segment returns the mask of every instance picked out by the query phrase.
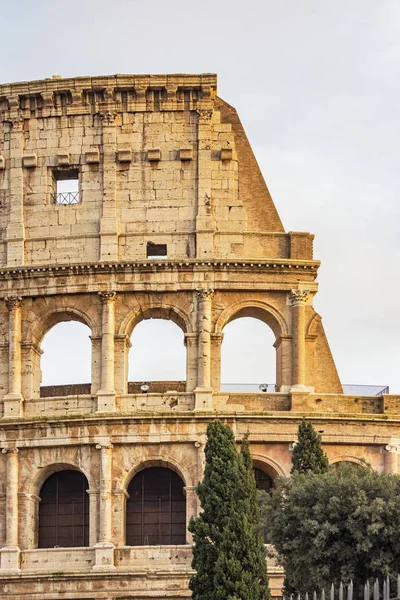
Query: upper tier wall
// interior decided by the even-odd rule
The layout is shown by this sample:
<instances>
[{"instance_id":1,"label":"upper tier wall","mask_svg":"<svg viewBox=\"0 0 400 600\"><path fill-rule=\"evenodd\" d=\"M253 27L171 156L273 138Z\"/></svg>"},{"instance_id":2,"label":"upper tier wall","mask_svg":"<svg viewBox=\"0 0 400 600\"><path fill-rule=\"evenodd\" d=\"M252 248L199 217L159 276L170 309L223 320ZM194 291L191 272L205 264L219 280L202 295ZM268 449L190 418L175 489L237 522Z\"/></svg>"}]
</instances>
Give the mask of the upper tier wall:
<instances>
[{"instance_id":1,"label":"upper tier wall","mask_svg":"<svg viewBox=\"0 0 400 600\"><path fill-rule=\"evenodd\" d=\"M236 112L216 96L216 75L199 75L139 76L122 76L49 80L0 86L0 266L39 265L143 260L153 253L166 253L169 259L206 258L274 258L312 260L312 235L305 233L285 233ZM57 200L58 181L71 178L78 179L78 203L64 205Z\"/></svg>"}]
</instances>

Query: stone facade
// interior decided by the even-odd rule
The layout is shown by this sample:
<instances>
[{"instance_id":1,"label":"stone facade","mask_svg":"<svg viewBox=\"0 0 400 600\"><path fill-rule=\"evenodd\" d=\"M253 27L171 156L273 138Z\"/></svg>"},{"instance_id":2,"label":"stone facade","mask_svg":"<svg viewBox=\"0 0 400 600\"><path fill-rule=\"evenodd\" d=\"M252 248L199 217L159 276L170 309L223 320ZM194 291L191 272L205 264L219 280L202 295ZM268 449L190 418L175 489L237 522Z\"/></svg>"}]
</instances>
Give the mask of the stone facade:
<instances>
[{"instance_id":1,"label":"stone facade","mask_svg":"<svg viewBox=\"0 0 400 600\"><path fill-rule=\"evenodd\" d=\"M0 596L8 600L122 600L167 598L174 600L191 597L187 587L191 563L190 534L186 545L126 546L125 513L129 481L145 468L163 466L177 473L184 484L187 520L200 510L194 488L202 476L207 422L219 416L233 427L238 443L248 431L255 465L273 478L290 472L292 447L300 419L307 416L321 433L330 462L367 460L375 470L397 472L397 452L399 444L400 396L344 396L319 314L312 309L319 263L313 257L311 233L285 232L235 110L217 96L216 75L194 75L85 77L0 85L0 454ZM221 344L226 323L243 316L259 317L275 333L277 393L227 393L220 391ZM143 318L170 319L183 330L187 354L186 385L162 382L143 395L135 384L128 385L128 352L132 330ZM42 485L53 473L68 469L82 472L87 478L89 502L89 546L68 548L38 548L39 507ZM76 320L89 326L92 340L92 376L89 385L41 389L40 346L45 333L59 321ZM58 194L58 181L77 180L78 195L65 197ZM278 567L269 564L273 593L278 596L283 574Z\"/></svg>"}]
</instances>

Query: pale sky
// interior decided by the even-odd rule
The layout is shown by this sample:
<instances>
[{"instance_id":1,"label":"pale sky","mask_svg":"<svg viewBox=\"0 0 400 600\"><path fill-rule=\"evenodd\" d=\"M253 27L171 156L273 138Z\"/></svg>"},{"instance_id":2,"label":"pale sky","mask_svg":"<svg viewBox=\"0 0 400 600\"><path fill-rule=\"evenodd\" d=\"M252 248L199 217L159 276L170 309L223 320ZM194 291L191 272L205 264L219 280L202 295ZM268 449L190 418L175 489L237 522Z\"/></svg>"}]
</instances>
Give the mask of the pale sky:
<instances>
[{"instance_id":1,"label":"pale sky","mask_svg":"<svg viewBox=\"0 0 400 600\"><path fill-rule=\"evenodd\" d=\"M219 95L237 108L286 230L310 231L315 234L314 256L322 261L319 276L320 289L314 306L321 315L342 383L389 385L392 392L400 392L400 320L398 308L400 295L399 190L400 179L399 130L400 1L387 0L205 0L197 4L179 0L128 1L82 0L41 0L37 2L21 0L17 3L0 2L0 82L40 79L57 74L65 76L129 73L217 72L219 79ZM256 364L258 359L244 359L240 357L244 369L265 369L265 362ZM238 366L233 363L227 378L236 379ZM263 343L264 329L252 337ZM250 382L254 372L240 374Z\"/></svg>"}]
</instances>

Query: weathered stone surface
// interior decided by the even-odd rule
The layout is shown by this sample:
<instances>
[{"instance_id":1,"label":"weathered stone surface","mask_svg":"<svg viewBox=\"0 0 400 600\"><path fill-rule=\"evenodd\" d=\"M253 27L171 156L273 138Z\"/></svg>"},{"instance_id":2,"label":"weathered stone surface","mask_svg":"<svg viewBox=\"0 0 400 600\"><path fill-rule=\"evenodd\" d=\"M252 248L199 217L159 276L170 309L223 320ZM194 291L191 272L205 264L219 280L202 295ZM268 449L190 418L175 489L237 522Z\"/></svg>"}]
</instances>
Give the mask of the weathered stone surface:
<instances>
[{"instance_id":1,"label":"weathered stone surface","mask_svg":"<svg viewBox=\"0 0 400 600\"><path fill-rule=\"evenodd\" d=\"M129 481L143 468L162 465L178 473L184 483L187 521L200 510L194 488L203 475L205 434L208 422L220 416L233 427L238 444L248 432L255 464L273 478L291 472L291 449L300 420L307 416L321 433L330 462L367 460L375 469L397 472L399 396L344 396L320 317L313 308L319 262L313 259L313 235L306 232L285 232L235 110L217 96L215 74L189 75L87 77L63 80L57 79L0 86L0 418L0 579L3 599L23 600L168 598L175 600L190 597L187 585L190 574L190 534L183 546L125 546L125 506ZM225 325L243 315L259 318L272 329L275 335L277 393L226 393L220 391L221 347ZM42 484L54 472L65 469L79 470L87 477L89 500L89 547L38 549L38 509ZM132 331L141 320L150 318L170 319L184 331L187 361L186 382L150 382L146 393L138 383L128 383L127 359ZM41 388L41 342L47 331L59 321L77 320L91 328L92 378L86 385ZM58 205L54 202L55 180L65 178L67 170L79 174L79 204ZM283 573L271 563L272 594L278 595Z\"/></svg>"}]
</instances>

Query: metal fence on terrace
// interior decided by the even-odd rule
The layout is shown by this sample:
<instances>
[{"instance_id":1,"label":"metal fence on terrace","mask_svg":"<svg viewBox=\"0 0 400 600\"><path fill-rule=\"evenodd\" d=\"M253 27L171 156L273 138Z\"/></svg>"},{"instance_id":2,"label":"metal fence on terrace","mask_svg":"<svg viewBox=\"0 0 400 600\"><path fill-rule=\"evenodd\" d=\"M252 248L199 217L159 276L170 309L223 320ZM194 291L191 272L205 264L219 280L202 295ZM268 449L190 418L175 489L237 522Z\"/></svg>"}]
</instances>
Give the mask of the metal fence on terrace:
<instances>
[{"instance_id":1,"label":"metal fence on terrace","mask_svg":"<svg viewBox=\"0 0 400 600\"><path fill-rule=\"evenodd\" d=\"M356 590L352 581L346 585L342 582L336 586L333 583L328 590L323 589L319 591L313 591L303 594L291 594L288 596L283 596L283 600L400 600L400 574L395 578L387 578L381 583L377 578L372 584L368 580L361 590Z\"/></svg>"}]
</instances>

